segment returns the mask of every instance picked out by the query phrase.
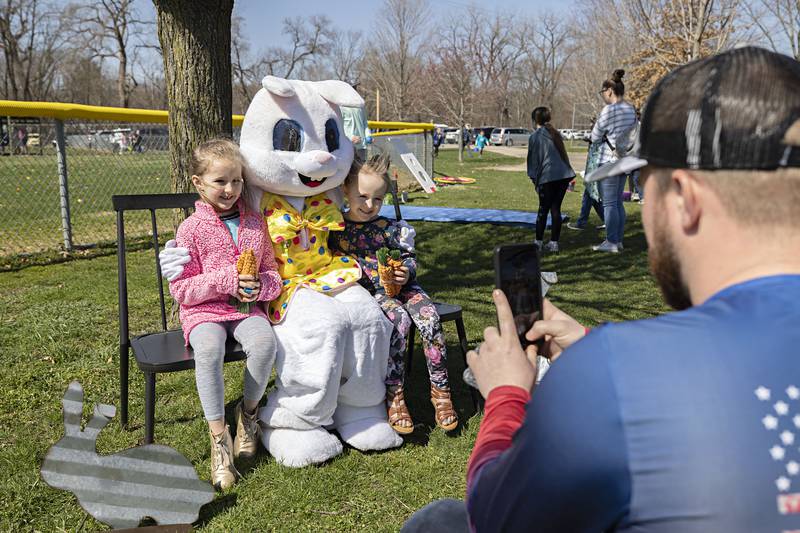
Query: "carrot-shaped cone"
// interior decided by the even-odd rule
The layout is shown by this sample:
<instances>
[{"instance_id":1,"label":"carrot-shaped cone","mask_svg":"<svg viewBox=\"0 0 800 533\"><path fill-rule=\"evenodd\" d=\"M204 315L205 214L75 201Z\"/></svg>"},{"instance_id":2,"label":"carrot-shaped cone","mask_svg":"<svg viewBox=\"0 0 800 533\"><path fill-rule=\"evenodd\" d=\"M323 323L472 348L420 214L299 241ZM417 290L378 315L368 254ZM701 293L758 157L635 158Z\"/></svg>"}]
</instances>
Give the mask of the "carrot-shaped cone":
<instances>
[{"instance_id":1,"label":"carrot-shaped cone","mask_svg":"<svg viewBox=\"0 0 800 533\"><path fill-rule=\"evenodd\" d=\"M255 255L253 249L249 248L242 252L237 260L237 271L242 275L248 275L256 277L258 273L257 268Z\"/></svg>"},{"instance_id":2,"label":"carrot-shaped cone","mask_svg":"<svg viewBox=\"0 0 800 533\"><path fill-rule=\"evenodd\" d=\"M258 272L255 255L253 250L248 248L240 254L236 264L237 270L240 275L246 275L253 276L257 281L258 277ZM236 299L236 305L239 312L249 314L251 306L254 302L242 302Z\"/></svg>"},{"instance_id":3,"label":"carrot-shaped cone","mask_svg":"<svg viewBox=\"0 0 800 533\"><path fill-rule=\"evenodd\" d=\"M399 250L389 250L386 248L381 248L376 253L378 261L378 272L381 285L383 286L388 297L394 297L399 293L402 287L394 282L394 271L402 266Z\"/></svg>"}]
</instances>

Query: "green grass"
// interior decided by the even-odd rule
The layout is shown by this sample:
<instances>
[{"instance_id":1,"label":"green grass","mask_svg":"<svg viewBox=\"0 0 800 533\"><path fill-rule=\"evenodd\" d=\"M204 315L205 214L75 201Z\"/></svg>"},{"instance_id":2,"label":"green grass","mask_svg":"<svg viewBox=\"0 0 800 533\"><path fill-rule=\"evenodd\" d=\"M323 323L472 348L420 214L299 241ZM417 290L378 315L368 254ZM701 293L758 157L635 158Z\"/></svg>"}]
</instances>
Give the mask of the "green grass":
<instances>
[{"instance_id":1,"label":"green grass","mask_svg":"<svg viewBox=\"0 0 800 533\"><path fill-rule=\"evenodd\" d=\"M48 488L39 477L39 468L47 449L63 435L60 400L70 380L78 379L85 387L85 420L95 402L118 404L118 346L116 258L111 255L0 273L0 384L0 531L94 531L106 528L86 515L72 494ZM452 324L446 325L450 370L461 427L450 436L435 428L422 352L417 351L407 399L418 428L401 449L367 455L350 449L324 466L296 469L281 468L265 453L260 455L241 483L202 509L199 528L211 531L279 530L302 531L395 531L414 510L439 497L464 497L466 464L480 421L459 378L463 366ZM625 204L629 214L624 253L597 255L588 248L602 239L602 233L589 230L578 233L563 229L561 254L544 257L543 269L557 271L561 281L551 290L552 299L587 325L653 316L665 310L656 287L647 272L645 247L638 204ZM470 346L481 341L483 329L496 321L489 298L493 279L491 250L499 243L532 240L532 229L482 224L417 223L421 283L436 299L462 305ZM487 153L458 165L455 152L443 151L435 167L444 174L476 177L475 185L442 187L435 195L411 193L410 205L441 205L535 210L537 202L532 185L523 172L493 171L492 166L518 164L523 160ZM158 377L156 441L176 448L192 462L202 479L209 479L209 444L192 373L184 372ZM157 299L152 286L152 250L140 250L129 254L129 293L132 327L140 332L155 326ZM115 419L100 435L99 450L111 454L138 444L143 435L143 383L141 373L131 364L131 431L122 430ZM241 394L242 363L226 364L228 417ZM575 217L580 201L580 192L568 193L563 210Z\"/></svg>"},{"instance_id":2,"label":"green grass","mask_svg":"<svg viewBox=\"0 0 800 533\"><path fill-rule=\"evenodd\" d=\"M115 239L115 217L111 204L111 195L118 194L166 193L170 191L169 170L169 154L165 152L149 152L142 154L88 154L69 150L67 156L69 198L73 243L78 246ZM57 249L63 246L58 168L55 154L0 157L0 236L0 263L10 263L13 256ZM134 222L144 227L144 217L137 217Z\"/></svg>"}]
</instances>

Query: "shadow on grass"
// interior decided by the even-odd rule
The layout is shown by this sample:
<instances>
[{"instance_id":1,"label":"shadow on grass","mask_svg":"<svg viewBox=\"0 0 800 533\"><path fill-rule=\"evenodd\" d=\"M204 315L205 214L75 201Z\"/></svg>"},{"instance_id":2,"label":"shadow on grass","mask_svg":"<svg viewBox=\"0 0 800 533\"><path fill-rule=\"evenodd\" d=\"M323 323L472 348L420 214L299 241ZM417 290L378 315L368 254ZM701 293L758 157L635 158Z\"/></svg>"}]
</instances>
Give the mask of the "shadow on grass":
<instances>
[{"instance_id":1,"label":"shadow on grass","mask_svg":"<svg viewBox=\"0 0 800 533\"><path fill-rule=\"evenodd\" d=\"M235 492L228 492L230 493L219 495L212 501L201 508L198 521L193 524L198 528L201 528L209 524L214 517L235 506L237 502L238 496ZM236 489L229 489L232 491Z\"/></svg>"}]
</instances>

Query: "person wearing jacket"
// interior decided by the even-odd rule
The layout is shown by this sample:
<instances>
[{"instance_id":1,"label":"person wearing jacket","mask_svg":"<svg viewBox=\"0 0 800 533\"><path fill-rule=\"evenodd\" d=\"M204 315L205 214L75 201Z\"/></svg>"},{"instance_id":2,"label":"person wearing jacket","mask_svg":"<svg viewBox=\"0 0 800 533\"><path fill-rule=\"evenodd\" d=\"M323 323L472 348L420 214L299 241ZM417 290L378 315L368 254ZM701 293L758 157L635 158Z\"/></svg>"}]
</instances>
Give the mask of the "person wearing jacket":
<instances>
[{"instance_id":1,"label":"person wearing jacket","mask_svg":"<svg viewBox=\"0 0 800 533\"><path fill-rule=\"evenodd\" d=\"M593 127L591 135L591 143L600 145L599 166L616 161L615 146L617 137L636 124L636 114L634 106L624 99L625 88L622 79L626 71L619 69L614 71L611 78L604 81L600 93L605 105ZM610 176L599 182L604 212L604 219L606 226L606 239L599 245L593 246L593 250L614 253L621 252L626 216L623 201L623 193L626 181L625 174Z\"/></svg>"},{"instance_id":2,"label":"person wearing jacket","mask_svg":"<svg viewBox=\"0 0 800 533\"><path fill-rule=\"evenodd\" d=\"M542 250L548 212L551 216L551 239L543 249L550 252L559 252L559 240L562 222L561 215L561 206L569 183L576 175L572 168L560 133L550 124L551 114L547 107L536 107L531 114L535 129L529 140L527 158L527 174L533 182L539 198L539 206L536 225L536 245Z\"/></svg>"},{"instance_id":3,"label":"person wearing jacket","mask_svg":"<svg viewBox=\"0 0 800 533\"><path fill-rule=\"evenodd\" d=\"M209 429L211 444L211 482L217 489L229 489L241 476L234 465L234 459L253 457L257 451L260 432L256 412L269 380L276 354L276 342L272 328L261 305L280 296L283 284L277 268L270 236L260 212L247 209L241 196L244 186L242 172L244 161L236 144L227 139L215 139L201 144L193 151L190 163L191 179L200 196L195 205L195 212L180 224L176 234L177 244L189 250L189 260L178 277L170 280L170 293L180 305L180 319L186 344L193 347L197 390ZM226 341L229 335L236 339L247 356L242 399L235 408L236 436L234 441L225 420L225 402L223 368ZM237 263L245 253L252 261L251 267L240 273Z\"/></svg>"},{"instance_id":4,"label":"person wearing jacket","mask_svg":"<svg viewBox=\"0 0 800 533\"><path fill-rule=\"evenodd\" d=\"M367 144L369 143L370 135L366 113L364 107L354 107L340 106L342 117L344 131L353 144L355 150L355 154L361 161L365 161L367 156Z\"/></svg>"}]
</instances>

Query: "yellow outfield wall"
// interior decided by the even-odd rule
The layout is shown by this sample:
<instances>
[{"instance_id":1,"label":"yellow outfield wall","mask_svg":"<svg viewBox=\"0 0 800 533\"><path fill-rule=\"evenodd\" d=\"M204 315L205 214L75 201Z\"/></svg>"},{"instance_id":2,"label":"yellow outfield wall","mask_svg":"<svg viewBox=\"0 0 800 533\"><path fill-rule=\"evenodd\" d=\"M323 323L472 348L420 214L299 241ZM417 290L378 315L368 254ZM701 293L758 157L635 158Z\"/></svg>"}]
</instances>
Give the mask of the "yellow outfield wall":
<instances>
[{"instance_id":1,"label":"yellow outfield wall","mask_svg":"<svg viewBox=\"0 0 800 533\"><path fill-rule=\"evenodd\" d=\"M168 112L163 110L156 110L97 106L69 103L39 102L0 100L0 116L27 117L44 117L62 120L77 119L104 121L134 122L145 123L168 123ZM368 121L369 128L383 130L390 129L395 131L375 133L374 136L391 135L415 134L433 130L433 124L427 123L394 122L380 121ZM232 115L233 127L240 127L244 117L243 115Z\"/></svg>"}]
</instances>

